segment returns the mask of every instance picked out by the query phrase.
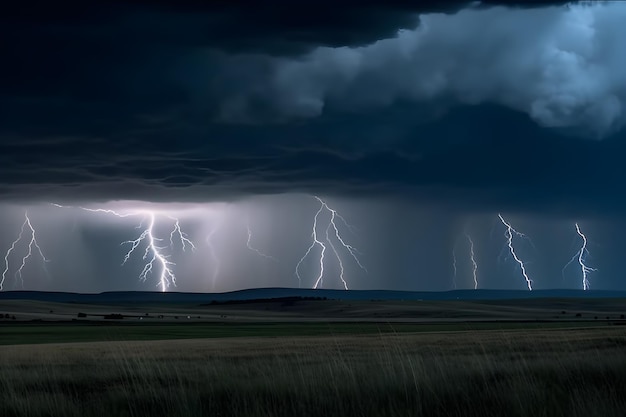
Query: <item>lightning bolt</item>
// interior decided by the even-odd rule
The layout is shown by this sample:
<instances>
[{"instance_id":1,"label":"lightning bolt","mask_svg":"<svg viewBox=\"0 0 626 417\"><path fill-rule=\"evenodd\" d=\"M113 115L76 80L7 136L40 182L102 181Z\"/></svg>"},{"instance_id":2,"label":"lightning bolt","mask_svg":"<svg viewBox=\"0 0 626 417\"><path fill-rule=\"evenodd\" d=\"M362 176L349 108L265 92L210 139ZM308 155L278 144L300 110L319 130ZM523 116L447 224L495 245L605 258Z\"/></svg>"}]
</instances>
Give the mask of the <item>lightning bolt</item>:
<instances>
[{"instance_id":1,"label":"lightning bolt","mask_svg":"<svg viewBox=\"0 0 626 417\"><path fill-rule=\"evenodd\" d=\"M298 279L299 283L299 287L301 287L302 281L299 271L300 266L308 256L316 245L320 246L321 250L319 262L320 266L320 270L319 275L315 282L316 282L315 289L318 283L323 279L324 271L324 259L326 248L322 241L319 240L317 236L317 224L318 218L320 214L324 209L324 205L322 204L314 216L312 232L311 236L312 238L312 243L308 248L305 253L296 266L295 273Z\"/></svg>"},{"instance_id":2,"label":"lightning bolt","mask_svg":"<svg viewBox=\"0 0 626 417\"><path fill-rule=\"evenodd\" d=\"M354 247L346 242L342 237L337 224L338 218L349 231L353 231L354 227L349 224L340 214L319 197L313 196L321 205L314 216L311 236L312 242L296 266L295 271L300 287L302 284L302 278L299 272L301 265L317 245L320 249L319 262L319 272L312 289L316 289L323 285L324 274L325 272L324 265L327 247L330 247L338 262L340 271L339 277L344 289L349 290L348 285L345 279L345 274L344 263L337 248L336 244L338 244L346 250L354 261L363 271L368 272L359 259L360 252ZM320 213L327 211L330 215L329 222L326 227L324 236L321 241L317 232Z\"/></svg>"},{"instance_id":3,"label":"lightning bolt","mask_svg":"<svg viewBox=\"0 0 626 417\"><path fill-rule=\"evenodd\" d=\"M528 289L532 292L532 281L529 277L524 264L522 260L517 255L513 246L513 236L516 235L516 236L528 239L528 237L514 229L510 224L505 221L501 214L498 214L499 219L506 228L505 236L507 240L507 245L511 254L520 267L523 276L526 281Z\"/></svg>"},{"instance_id":4,"label":"lightning bolt","mask_svg":"<svg viewBox=\"0 0 626 417\"><path fill-rule=\"evenodd\" d=\"M566 268L573 262L577 260L580 266L582 275L582 284L583 290L589 290L588 274L592 272L597 271L597 269L587 266L585 258L589 253L587 247L588 240L585 234L581 230L578 223L575 223L575 227L578 235L580 236L582 241L582 245L578 251L574 254L568 263L564 266L562 270L562 274L564 275Z\"/></svg>"},{"instance_id":5,"label":"lightning bolt","mask_svg":"<svg viewBox=\"0 0 626 417\"><path fill-rule=\"evenodd\" d=\"M177 237L178 242L179 241L183 251L185 251L188 245L193 250L197 249L194 244L188 237L188 235L181 230L179 219L168 215L168 218L174 221L174 227L170 234L170 247L174 247L174 241Z\"/></svg>"},{"instance_id":6,"label":"lightning bolt","mask_svg":"<svg viewBox=\"0 0 626 417\"><path fill-rule=\"evenodd\" d=\"M343 285L345 290L348 290L347 282L345 281L344 274L344 270L343 263L339 254L335 246L332 242L329 235L331 224L334 224L332 219L326 228L325 232L326 240L330 246L339 264L340 272L339 278Z\"/></svg>"},{"instance_id":7,"label":"lightning bolt","mask_svg":"<svg viewBox=\"0 0 626 417\"><path fill-rule=\"evenodd\" d=\"M478 265L475 259L474 244L474 242L471 237L469 233L465 232L465 235L469 243L470 254L470 258L472 265L472 273L474 284L474 289L478 289L478 279L477 275Z\"/></svg>"},{"instance_id":8,"label":"lightning bolt","mask_svg":"<svg viewBox=\"0 0 626 417\"><path fill-rule=\"evenodd\" d=\"M162 251L167 248L163 246L158 246L157 242L161 242L163 239L156 238L154 233L155 219L155 214L152 212L148 212L148 225L137 239L122 242L121 245L130 244L131 247L125 256L122 265L126 263L135 250L142 242L146 241L146 247L142 259L147 261L142 271L139 276L140 280L146 281L149 274L153 273L154 264L157 263L161 265L161 272L158 277L158 284L161 288L161 292L165 292L170 285L176 285L176 278L172 267L175 265Z\"/></svg>"},{"instance_id":9,"label":"lightning bolt","mask_svg":"<svg viewBox=\"0 0 626 417\"><path fill-rule=\"evenodd\" d=\"M463 234L469 245L469 255L472 266L472 274L474 285L474 289L478 289L478 274L477 276L478 265L475 259L474 242L470 234L465 230ZM457 263L456 250L460 240L460 238L458 238L455 243L452 254L453 258L453 284L455 289L457 288L457 284L456 280L458 271Z\"/></svg>"},{"instance_id":10,"label":"lightning bolt","mask_svg":"<svg viewBox=\"0 0 626 417\"><path fill-rule=\"evenodd\" d=\"M25 219L21 227L20 232L16 240L13 241L10 247L5 254L4 261L5 259L5 267L0 280L0 289L2 291L6 276L10 269L9 260L11 253L16 250L16 245L21 241L24 236L24 232L28 229L30 236L30 240L28 244L28 249L26 253L22 258L21 264L15 273L16 280L18 277L22 283L22 288L24 284L22 274L22 273L27 261L33 254L33 250L35 250L41 258L43 262L43 268L47 275L48 272L44 264L50 261L44 256L44 255L36 239L36 233L34 227L33 227L27 212L25 212L24 215Z\"/></svg>"},{"instance_id":11,"label":"lightning bolt","mask_svg":"<svg viewBox=\"0 0 626 417\"><path fill-rule=\"evenodd\" d=\"M79 209L94 213L100 213L112 215L119 218L136 217L141 217L140 224L136 227L143 230L136 239L124 241L119 245L130 245L130 249L126 253L121 264L123 266L128 262L135 252L142 245L146 245L141 258L146 262L139 276L140 281L146 281L151 274L155 273L155 264L160 268L157 277L157 285L164 293L171 285L176 286L176 276L173 268L176 264L170 260L170 256L165 254L166 246L162 246L163 239L156 237L154 230L157 222L157 213L150 210L141 210L124 213L109 209L78 207ZM192 250L196 249L195 245L181 229L179 219L169 215L164 216L173 222L172 229L169 236L170 250L174 248L175 242L179 242L184 252L189 246ZM64 208L72 208L70 207L53 204L54 206ZM142 226L147 220L147 226Z\"/></svg>"},{"instance_id":12,"label":"lightning bolt","mask_svg":"<svg viewBox=\"0 0 626 417\"><path fill-rule=\"evenodd\" d=\"M261 251L257 248L253 246L251 242L253 236L249 221L248 221L246 225L247 227L247 240L246 245L248 249L256 253L260 256L273 261L277 262L277 259L272 256L266 254Z\"/></svg>"}]
</instances>

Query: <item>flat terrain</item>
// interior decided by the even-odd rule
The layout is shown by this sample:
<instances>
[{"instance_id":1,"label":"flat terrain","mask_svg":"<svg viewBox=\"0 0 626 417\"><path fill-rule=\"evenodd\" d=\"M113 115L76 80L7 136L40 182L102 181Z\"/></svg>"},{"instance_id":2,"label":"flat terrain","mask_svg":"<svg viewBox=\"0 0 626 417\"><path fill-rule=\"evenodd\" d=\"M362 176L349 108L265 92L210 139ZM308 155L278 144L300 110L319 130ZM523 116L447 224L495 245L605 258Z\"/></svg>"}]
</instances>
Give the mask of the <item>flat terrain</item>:
<instances>
[{"instance_id":1,"label":"flat terrain","mask_svg":"<svg viewBox=\"0 0 626 417\"><path fill-rule=\"evenodd\" d=\"M0 313L15 315L18 321L44 320L49 321L73 321L81 312L90 320L101 320L108 314L123 314L125 321L140 320L163 321L186 320L210 322L223 321L255 322L278 321L378 321L415 322L438 321L549 320L566 320L619 319L626 311L626 299L525 299L490 301L461 300L453 301L351 301L289 298L284 299L202 304L177 304L173 303L151 304L146 303L107 305L45 302L24 300L0 300Z\"/></svg>"},{"instance_id":2,"label":"flat terrain","mask_svg":"<svg viewBox=\"0 0 626 417\"><path fill-rule=\"evenodd\" d=\"M405 323L309 323L255 323L251 324L229 323L205 324L201 323L163 324L86 324L78 325L40 323L24 325L10 325L0 326L0 345L76 342L154 340L250 337L321 336L385 334L447 332L468 332L482 330L516 330L520 331L534 329L584 329L598 327L606 327L608 323L598 322L508 322L440 323L411 324Z\"/></svg>"},{"instance_id":3,"label":"flat terrain","mask_svg":"<svg viewBox=\"0 0 626 417\"><path fill-rule=\"evenodd\" d=\"M93 305L14 300L0 301L0 313L6 317L0 320L0 345L34 343L130 340L153 340L261 336L365 334L517 329L568 328L625 325L626 299L544 299L489 301L355 301L288 299L199 305L159 304Z\"/></svg>"},{"instance_id":4,"label":"flat terrain","mask_svg":"<svg viewBox=\"0 0 626 417\"><path fill-rule=\"evenodd\" d=\"M221 416L309 416L330 415L353 416L532 416L595 417L622 416L626 401L626 327L616 326L585 329L493 330L402 334L218 338L209 339L41 344L0 346L0 416L134 416L167 417L210 415Z\"/></svg>"},{"instance_id":5,"label":"flat terrain","mask_svg":"<svg viewBox=\"0 0 626 417\"><path fill-rule=\"evenodd\" d=\"M25 301L0 301L0 408L0 416L153 416L316 416L320 415L363 416L541 416L594 417L621 416L626 406L626 340L625 299L544 299L489 301L352 301L286 299L282 300L194 305L157 304L95 305Z\"/></svg>"}]
</instances>

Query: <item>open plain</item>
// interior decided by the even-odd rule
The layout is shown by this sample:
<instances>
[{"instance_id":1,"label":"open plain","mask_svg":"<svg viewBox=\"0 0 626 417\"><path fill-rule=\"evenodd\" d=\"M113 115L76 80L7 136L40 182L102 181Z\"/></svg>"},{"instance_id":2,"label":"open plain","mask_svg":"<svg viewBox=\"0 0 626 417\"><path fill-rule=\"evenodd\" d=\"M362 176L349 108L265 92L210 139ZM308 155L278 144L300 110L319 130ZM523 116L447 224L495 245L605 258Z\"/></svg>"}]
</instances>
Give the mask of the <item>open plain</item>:
<instances>
[{"instance_id":1,"label":"open plain","mask_svg":"<svg viewBox=\"0 0 626 417\"><path fill-rule=\"evenodd\" d=\"M95 305L14 300L0 302L0 374L0 415L21 416L296 416L339 415L348 416L618 416L626 405L626 338L625 301L620 299L543 299L488 301L352 301L290 298L200 305L146 304Z\"/></svg>"}]
</instances>

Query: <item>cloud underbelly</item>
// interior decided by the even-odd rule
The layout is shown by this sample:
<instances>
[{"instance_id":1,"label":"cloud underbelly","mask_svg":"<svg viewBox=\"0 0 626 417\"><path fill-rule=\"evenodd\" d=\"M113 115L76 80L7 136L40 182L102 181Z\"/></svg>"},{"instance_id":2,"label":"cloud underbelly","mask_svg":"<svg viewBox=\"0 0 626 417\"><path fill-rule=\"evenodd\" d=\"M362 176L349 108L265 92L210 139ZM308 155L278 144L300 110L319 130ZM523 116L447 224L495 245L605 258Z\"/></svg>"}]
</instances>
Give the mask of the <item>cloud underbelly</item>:
<instances>
[{"instance_id":1,"label":"cloud underbelly","mask_svg":"<svg viewBox=\"0 0 626 417\"><path fill-rule=\"evenodd\" d=\"M520 10L500 7L487 9L466 9L454 14L429 14L420 16L420 24L415 30L400 30L395 38L386 39L361 47L319 47L303 57L289 58L276 58L262 80L256 80L253 85L243 84L239 90L224 98L221 107L221 116L228 121L240 121L247 118L258 121L318 117L330 106L346 111L385 107L401 101L427 102L433 100L446 101L449 105L462 104L497 103L526 113L544 127L581 127L593 137L601 137L622 128L625 120L626 80L626 56L620 46L626 44L626 30L622 27L626 17L626 3L612 2L607 4L579 5ZM265 102L263 117L255 113L253 102Z\"/></svg>"}]
</instances>

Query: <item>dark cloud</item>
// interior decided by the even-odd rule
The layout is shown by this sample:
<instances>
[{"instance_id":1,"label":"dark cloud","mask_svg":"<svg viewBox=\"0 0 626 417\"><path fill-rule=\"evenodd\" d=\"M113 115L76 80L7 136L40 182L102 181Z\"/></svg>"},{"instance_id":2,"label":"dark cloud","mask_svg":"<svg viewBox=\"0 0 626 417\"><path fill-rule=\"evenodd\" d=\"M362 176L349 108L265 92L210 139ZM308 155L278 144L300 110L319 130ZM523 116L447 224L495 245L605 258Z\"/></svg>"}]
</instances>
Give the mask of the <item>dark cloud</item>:
<instances>
[{"instance_id":1,"label":"dark cloud","mask_svg":"<svg viewBox=\"0 0 626 417\"><path fill-rule=\"evenodd\" d=\"M274 120L282 122L289 119L318 117L332 107L348 111L383 108L403 100L418 103L439 101L457 104L495 103L527 113L538 123L547 127L578 128L584 134L598 138L620 129L626 122L626 84L622 75L626 70L626 61L617 46L626 42L626 32L620 30L626 11L624 4L614 3L608 5L557 7L519 11L503 8L480 10L463 10L453 15L422 15L420 28L398 32L397 36L357 48L317 48L305 57L276 59L268 71L260 72L252 83L243 82L223 96L220 116L231 122ZM259 60L249 56L248 66ZM270 111L259 112L260 104ZM235 67L235 62L225 62L228 67ZM531 23L534 31L526 32Z\"/></svg>"},{"instance_id":2,"label":"dark cloud","mask_svg":"<svg viewBox=\"0 0 626 417\"><path fill-rule=\"evenodd\" d=\"M377 132L368 132L370 123L362 124L363 115L344 115L320 119L314 125L269 127L216 125L206 131L160 129L139 131L138 137L128 134L99 137L82 134L52 137L43 143L38 135L31 144L26 136L4 139L0 152L2 193L6 199L128 199L201 201L216 200L254 193L310 192L334 195L385 195L421 201L425 204L443 203L465 208L544 210L567 212L620 211L626 208L626 202L618 191L626 179L626 175L621 168L626 138L617 136L598 142L571 138L538 126L522 114L497 107L478 106L469 108L462 107L431 123L409 122L401 115L412 107L393 109L366 116L373 125L393 126L394 142L382 144L376 141Z\"/></svg>"},{"instance_id":3,"label":"dark cloud","mask_svg":"<svg viewBox=\"0 0 626 417\"><path fill-rule=\"evenodd\" d=\"M331 2L277 3L273 6L236 2L134 2L70 2L61 8L42 2L15 3L0 19L3 61L0 84L0 196L5 199L62 201L81 199L214 200L255 193L312 192L343 195L383 195L476 207L511 207L560 210L622 210L626 205L615 192L625 180L620 161L626 143L618 129L608 129L601 143L566 136L564 131L612 127L621 116L601 109L623 98L618 71L622 64L609 38L600 36L588 56L572 45L574 60L577 52L590 57L571 74L558 64L550 74L541 73L544 61L522 56L513 63L498 56L509 57L520 51L534 51L532 42L554 39L527 36L527 20L503 9L486 9L496 31L488 32L475 49L463 41L477 27L485 30L485 22L460 14L440 27L426 45L432 67L415 75L423 66L399 58L404 44L393 39L376 46L375 41L393 37L400 28L415 29L417 13L434 11L455 12L466 3L454 1L413 4L397 1L340 8ZM418 90L408 95L413 80L437 75L447 57L456 62L449 88L425 98ZM347 47L364 47L365 72L340 65ZM596 64L600 75L581 89L572 82L588 77L590 64ZM572 75L552 91L536 90L564 74ZM539 22L547 29L563 10L554 8ZM585 12L576 22L587 28L609 20L588 22ZM498 29L516 23L505 38ZM547 128L549 116L557 119L556 128ZM451 32L447 24L468 23ZM502 55L511 44L520 46ZM572 113L560 112L571 105Z\"/></svg>"},{"instance_id":4,"label":"dark cloud","mask_svg":"<svg viewBox=\"0 0 626 417\"><path fill-rule=\"evenodd\" d=\"M168 0L140 0L110 1L98 0L87 3L76 0L65 1L60 5L41 0L27 0L5 7L1 19L5 31L20 31L27 28L43 35L54 35L48 42L62 41L97 42L118 41L116 49L139 43L164 45L209 46L224 50L266 52L287 54L303 52L317 46L358 46L393 36L400 28L413 28L417 24L416 15L420 13L443 12L451 13L469 5L476 7L497 5L529 7L528 1L493 0L478 2L455 0L424 1L392 0L382 2L378 0L355 1L305 0L298 2L279 0L260 2L249 0L215 1L189 0L174 1ZM564 1L534 1L530 7L567 3ZM78 40L76 35L88 36Z\"/></svg>"},{"instance_id":5,"label":"dark cloud","mask_svg":"<svg viewBox=\"0 0 626 417\"><path fill-rule=\"evenodd\" d=\"M247 71L240 69L233 72L239 77L234 83L254 85L248 78L269 66L268 57L300 55L321 46L333 47L360 46L394 36L399 29L415 28L418 23L417 13L439 11L454 12L469 3L456 0L437 2L410 2L404 1L349 3L339 8L336 2L322 1L289 2L278 0L272 4L248 1L216 2L184 1L180 2L110 1L79 2L69 1L57 6L42 0L27 0L6 6L0 18L0 36L7 41L0 45L3 63L0 94L30 98L48 96L85 100L127 100L140 95L145 100L149 95L160 100L188 100L189 89L196 90L210 86L214 67L232 75L234 67L248 65ZM255 59L233 59L223 64L224 54L251 54ZM517 4L522 3L502 1L485 3ZM219 84L228 83L228 79L219 78Z\"/></svg>"}]
</instances>

